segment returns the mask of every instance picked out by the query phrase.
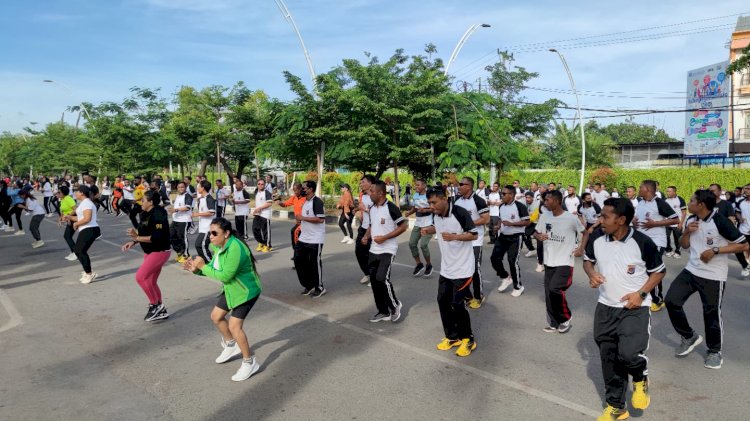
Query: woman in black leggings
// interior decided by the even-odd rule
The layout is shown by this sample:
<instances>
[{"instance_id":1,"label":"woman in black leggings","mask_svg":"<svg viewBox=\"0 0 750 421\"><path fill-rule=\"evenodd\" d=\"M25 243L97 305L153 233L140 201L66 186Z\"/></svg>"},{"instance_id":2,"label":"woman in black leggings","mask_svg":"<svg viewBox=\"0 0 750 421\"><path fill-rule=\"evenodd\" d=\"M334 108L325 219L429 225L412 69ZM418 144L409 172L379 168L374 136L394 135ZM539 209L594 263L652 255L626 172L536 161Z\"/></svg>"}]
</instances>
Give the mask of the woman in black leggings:
<instances>
[{"instance_id":1,"label":"woman in black leggings","mask_svg":"<svg viewBox=\"0 0 750 421\"><path fill-rule=\"evenodd\" d=\"M2 230L7 232L12 230L12 222L10 218L9 211L11 200L8 194L8 185L4 180L0 180L0 217L5 225Z\"/></svg>"},{"instance_id":2,"label":"woman in black leggings","mask_svg":"<svg viewBox=\"0 0 750 421\"><path fill-rule=\"evenodd\" d=\"M91 199L91 191L88 186L82 185L78 187L75 195L78 202L74 215L63 217L64 221L69 221L73 222L72 228L79 233L76 241L74 251L83 268L83 273L80 282L86 284L91 283L98 275L92 271L90 259L87 252L95 240L101 236L101 232L97 222L97 217L96 206Z\"/></svg>"}]
</instances>

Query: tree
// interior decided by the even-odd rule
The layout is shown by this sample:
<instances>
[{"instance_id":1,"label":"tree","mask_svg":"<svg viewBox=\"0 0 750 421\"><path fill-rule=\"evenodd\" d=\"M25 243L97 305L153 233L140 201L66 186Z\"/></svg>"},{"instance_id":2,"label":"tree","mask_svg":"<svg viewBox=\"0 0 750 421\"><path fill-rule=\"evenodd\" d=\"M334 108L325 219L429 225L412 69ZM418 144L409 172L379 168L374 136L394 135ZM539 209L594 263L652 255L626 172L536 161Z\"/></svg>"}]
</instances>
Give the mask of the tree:
<instances>
[{"instance_id":1,"label":"tree","mask_svg":"<svg viewBox=\"0 0 750 421\"><path fill-rule=\"evenodd\" d=\"M548 138L548 152L557 168L581 169L581 142L579 124L569 127L564 123L555 123L555 133ZM598 127L595 122L591 121L584 126L586 142L586 167L611 167L614 161L613 150L614 144L609 136L598 131Z\"/></svg>"},{"instance_id":2,"label":"tree","mask_svg":"<svg viewBox=\"0 0 750 421\"><path fill-rule=\"evenodd\" d=\"M726 73L732 75L730 74L741 72L744 70L750 70L750 44L742 49L738 58L727 67Z\"/></svg>"},{"instance_id":3,"label":"tree","mask_svg":"<svg viewBox=\"0 0 750 421\"><path fill-rule=\"evenodd\" d=\"M655 126L635 123L632 117L626 120L626 121L601 127L597 125L592 126L593 130L610 137L614 143L618 145L631 144L660 143L679 142L679 140L671 137L662 129L657 129Z\"/></svg>"},{"instance_id":4,"label":"tree","mask_svg":"<svg viewBox=\"0 0 750 421\"><path fill-rule=\"evenodd\" d=\"M230 128L230 135L224 148L224 156L237 161L237 170L234 174L231 168L222 157L228 176L241 176L245 167L253 161L255 165L256 178L260 178L260 170L261 164L259 154L259 149L264 142L268 142L274 136L275 121L283 106L276 100L270 100L266 93L261 90L251 91L242 85L235 88L226 121ZM267 144L266 147L269 151L273 150L273 144Z\"/></svg>"}]
</instances>

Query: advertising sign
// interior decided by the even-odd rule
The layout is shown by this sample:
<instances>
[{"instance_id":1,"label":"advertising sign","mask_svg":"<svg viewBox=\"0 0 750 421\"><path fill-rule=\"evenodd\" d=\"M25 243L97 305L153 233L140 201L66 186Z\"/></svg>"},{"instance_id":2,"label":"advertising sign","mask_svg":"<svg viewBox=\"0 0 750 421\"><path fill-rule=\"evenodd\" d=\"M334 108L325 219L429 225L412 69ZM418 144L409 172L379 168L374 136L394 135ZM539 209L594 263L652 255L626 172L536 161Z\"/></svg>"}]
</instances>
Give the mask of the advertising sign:
<instances>
[{"instance_id":1,"label":"advertising sign","mask_svg":"<svg viewBox=\"0 0 750 421\"><path fill-rule=\"evenodd\" d=\"M729 149L728 139L729 105L731 86L731 78L725 73L729 62L727 61L693 70L688 72L687 83L687 108L686 118L684 144L684 154L685 158L727 156Z\"/></svg>"}]
</instances>

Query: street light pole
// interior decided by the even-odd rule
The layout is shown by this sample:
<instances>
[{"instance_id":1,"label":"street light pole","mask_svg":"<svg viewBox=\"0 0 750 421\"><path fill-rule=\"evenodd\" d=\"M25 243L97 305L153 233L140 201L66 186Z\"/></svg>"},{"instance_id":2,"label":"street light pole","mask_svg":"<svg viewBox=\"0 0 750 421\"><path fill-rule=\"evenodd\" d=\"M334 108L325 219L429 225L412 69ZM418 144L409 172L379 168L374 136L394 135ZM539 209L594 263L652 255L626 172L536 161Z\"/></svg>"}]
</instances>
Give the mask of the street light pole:
<instances>
[{"instance_id":1,"label":"street light pole","mask_svg":"<svg viewBox=\"0 0 750 421\"><path fill-rule=\"evenodd\" d=\"M290 23L298 38L305 58L312 82L312 93L315 98L317 98L316 75L310 55L305 45L304 41L293 17L283 0L275 0L275 1L286 21ZM325 146L325 141L323 140L320 147L318 163L318 181L316 191L316 195L322 198L322 189Z\"/></svg>"},{"instance_id":2,"label":"street light pole","mask_svg":"<svg viewBox=\"0 0 750 421\"><path fill-rule=\"evenodd\" d=\"M581 137L582 151L582 156L581 173L578 193L579 195L583 193L583 191L586 155L586 149L584 125L580 105L579 97L574 80L567 63L562 53L561 53L555 49L550 49L549 51L557 54L562 62L562 63L567 74L573 91L575 95L576 99Z\"/></svg>"},{"instance_id":3,"label":"street light pole","mask_svg":"<svg viewBox=\"0 0 750 421\"><path fill-rule=\"evenodd\" d=\"M487 28L492 26L488 24L473 24L468 28L459 41L455 47L445 67L444 76L448 75L450 67L455 60L462 48L469 38L477 29L482 28Z\"/></svg>"},{"instance_id":4,"label":"street light pole","mask_svg":"<svg viewBox=\"0 0 750 421\"><path fill-rule=\"evenodd\" d=\"M65 84L60 82L48 79L46 79L41 82L56 84L62 87L72 96L73 96L73 92L72 88ZM79 105L89 121L91 120L91 118L88 111L81 101Z\"/></svg>"}]
</instances>

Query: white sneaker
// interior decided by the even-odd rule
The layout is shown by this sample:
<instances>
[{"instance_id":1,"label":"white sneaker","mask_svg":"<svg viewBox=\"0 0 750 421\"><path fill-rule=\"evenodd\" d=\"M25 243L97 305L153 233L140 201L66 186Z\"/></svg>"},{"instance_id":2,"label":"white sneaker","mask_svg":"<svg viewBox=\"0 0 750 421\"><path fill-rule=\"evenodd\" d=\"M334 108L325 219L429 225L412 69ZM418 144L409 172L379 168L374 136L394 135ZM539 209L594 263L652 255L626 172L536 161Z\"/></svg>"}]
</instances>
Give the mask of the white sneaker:
<instances>
[{"instance_id":1,"label":"white sneaker","mask_svg":"<svg viewBox=\"0 0 750 421\"><path fill-rule=\"evenodd\" d=\"M537 264L535 271L539 273L544 272L545 269L543 264Z\"/></svg>"},{"instance_id":2,"label":"white sneaker","mask_svg":"<svg viewBox=\"0 0 750 421\"><path fill-rule=\"evenodd\" d=\"M672 257L676 259L680 259L681 258L681 254L679 253L674 253Z\"/></svg>"},{"instance_id":3,"label":"white sneaker","mask_svg":"<svg viewBox=\"0 0 750 421\"><path fill-rule=\"evenodd\" d=\"M346 244L347 244L351 245L355 243L355 242L352 238L348 238L347 242L346 240Z\"/></svg>"},{"instance_id":4,"label":"white sneaker","mask_svg":"<svg viewBox=\"0 0 750 421\"><path fill-rule=\"evenodd\" d=\"M32 246L32 248L39 248L45 245L44 241L40 240L39 240L37 241L36 241L31 244Z\"/></svg>"},{"instance_id":5,"label":"white sneaker","mask_svg":"<svg viewBox=\"0 0 750 421\"><path fill-rule=\"evenodd\" d=\"M77 260L77 257L75 253L73 252L70 253L70 254L65 257L65 259L69 261L73 261Z\"/></svg>"},{"instance_id":6,"label":"white sneaker","mask_svg":"<svg viewBox=\"0 0 750 421\"><path fill-rule=\"evenodd\" d=\"M94 281L98 274L94 272L93 271L90 275L86 274L84 274L80 281L80 282L84 284L88 284Z\"/></svg>"},{"instance_id":7,"label":"white sneaker","mask_svg":"<svg viewBox=\"0 0 750 421\"><path fill-rule=\"evenodd\" d=\"M3 231L8 232L13 232L14 230L14 228L10 226L5 226L3 229Z\"/></svg>"},{"instance_id":8,"label":"white sneaker","mask_svg":"<svg viewBox=\"0 0 750 421\"><path fill-rule=\"evenodd\" d=\"M670 252L666 252L665 255L668 257L672 257L674 254L674 252L672 251L668 251Z\"/></svg>"},{"instance_id":9,"label":"white sneaker","mask_svg":"<svg viewBox=\"0 0 750 421\"><path fill-rule=\"evenodd\" d=\"M345 236L344 236L342 240L339 242L343 243L346 243L349 237Z\"/></svg>"},{"instance_id":10,"label":"white sneaker","mask_svg":"<svg viewBox=\"0 0 750 421\"><path fill-rule=\"evenodd\" d=\"M523 293L526 287L522 286L518 289L514 289L511 293L512 296L515 297L520 297Z\"/></svg>"},{"instance_id":11,"label":"white sneaker","mask_svg":"<svg viewBox=\"0 0 750 421\"><path fill-rule=\"evenodd\" d=\"M20 236L25 234L23 230L18 230L20 231L17 231L12 235L16 236Z\"/></svg>"},{"instance_id":12,"label":"white sneaker","mask_svg":"<svg viewBox=\"0 0 750 421\"><path fill-rule=\"evenodd\" d=\"M47 216L45 217L49 218L53 216L53 215L54 214L50 213L45 215Z\"/></svg>"},{"instance_id":13,"label":"white sneaker","mask_svg":"<svg viewBox=\"0 0 750 421\"><path fill-rule=\"evenodd\" d=\"M237 382L246 380L254 374L260 369L260 365L259 365L256 360L254 356L250 362L243 361L240 367L236 373L230 379Z\"/></svg>"},{"instance_id":14,"label":"white sneaker","mask_svg":"<svg viewBox=\"0 0 750 421\"><path fill-rule=\"evenodd\" d=\"M216 358L215 363L220 364L225 363L235 356L241 354L241 351L239 347L236 343L232 346L228 346L223 340L222 342L223 350L221 354Z\"/></svg>"},{"instance_id":15,"label":"white sneaker","mask_svg":"<svg viewBox=\"0 0 750 421\"><path fill-rule=\"evenodd\" d=\"M537 251L535 250L530 250L532 251L528 251L525 255L525 257L532 257L537 255Z\"/></svg>"},{"instance_id":16,"label":"white sneaker","mask_svg":"<svg viewBox=\"0 0 750 421\"><path fill-rule=\"evenodd\" d=\"M366 284L370 282L370 278L369 275L365 275L360 281L360 284Z\"/></svg>"},{"instance_id":17,"label":"white sneaker","mask_svg":"<svg viewBox=\"0 0 750 421\"><path fill-rule=\"evenodd\" d=\"M750 266L748 266L748 268L743 269L741 273L741 274L743 277L747 277L750 276Z\"/></svg>"},{"instance_id":18,"label":"white sneaker","mask_svg":"<svg viewBox=\"0 0 750 421\"><path fill-rule=\"evenodd\" d=\"M504 292L512 283L513 282L511 277L507 277L507 278L502 279L499 287L498 288L498 292Z\"/></svg>"}]
</instances>

